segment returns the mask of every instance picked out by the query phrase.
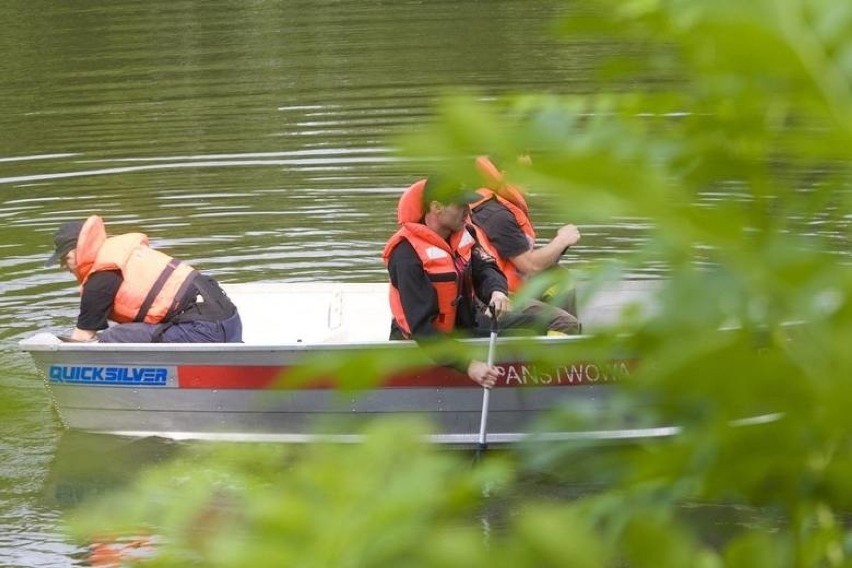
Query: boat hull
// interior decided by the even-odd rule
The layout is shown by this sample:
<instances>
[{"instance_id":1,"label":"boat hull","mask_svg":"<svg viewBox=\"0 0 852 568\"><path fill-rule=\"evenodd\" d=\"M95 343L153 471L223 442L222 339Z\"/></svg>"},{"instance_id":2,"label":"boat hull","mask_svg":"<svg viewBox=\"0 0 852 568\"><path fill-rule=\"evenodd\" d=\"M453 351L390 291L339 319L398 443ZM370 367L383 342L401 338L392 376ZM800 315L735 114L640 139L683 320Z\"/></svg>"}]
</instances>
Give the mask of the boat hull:
<instances>
[{"instance_id":1,"label":"boat hull","mask_svg":"<svg viewBox=\"0 0 852 568\"><path fill-rule=\"evenodd\" d=\"M20 342L22 349L29 352L41 372L62 425L77 430L135 436L159 436L176 439L244 440L302 442L323 439L353 441L366 421L385 416L422 417L434 425L433 442L474 444L479 436L483 391L461 372L432 364L413 341L387 341L387 285L316 284L283 286L249 285L231 290L249 332L246 344L65 344L46 332ZM586 414L606 408L617 382L629 379L634 361L620 360L592 363L577 360L578 345L588 337L534 339L536 350L549 354L547 360L565 362L545 369L527 360L523 340L502 337L496 345L501 378L489 396L488 444L513 443L534 433L543 439L610 438L663 435L665 431L618 428L541 433L535 424L543 414L557 407L575 406ZM398 363L381 371L352 368L372 354ZM484 339L464 341L484 360L488 342ZM305 367L324 370L307 380L303 376ZM285 318L269 313L272 306L291 317ZM282 321L296 322L287 329L281 328Z\"/></svg>"},{"instance_id":2,"label":"boat hull","mask_svg":"<svg viewBox=\"0 0 852 568\"><path fill-rule=\"evenodd\" d=\"M463 374L445 367L423 366L375 379L365 376L362 384L339 383L332 376L294 383L290 378L306 357L333 353L342 358L385 347L355 346L331 350L325 349L217 345L216 350L179 352L145 345L124 346L120 352L57 344L57 350L32 351L63 424L72 429L138 436L160 436L178 439L308 441L324 436L346 441L368 421L381 416L418 416L435 424L435 441L469 443L478 435L482 406L482 391ZM612 383L630 375L628 360L601 366L578 362L545 373L535 370L527 362L500 361L501 380L490 395L488 426L490 443L513 442L532 432L535 418L561 404L602 405L607 401ZM393 347L419 356L413 344L400 345Z\"/></svg>"}]
</instances>

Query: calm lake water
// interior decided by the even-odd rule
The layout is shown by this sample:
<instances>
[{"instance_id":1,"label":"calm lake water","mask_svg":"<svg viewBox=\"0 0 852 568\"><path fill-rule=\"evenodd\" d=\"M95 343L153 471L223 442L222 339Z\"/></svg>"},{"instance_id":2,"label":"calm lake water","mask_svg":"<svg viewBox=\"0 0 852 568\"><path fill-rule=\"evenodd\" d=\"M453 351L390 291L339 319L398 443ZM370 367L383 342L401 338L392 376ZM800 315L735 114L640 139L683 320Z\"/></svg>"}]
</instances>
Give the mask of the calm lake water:
<instances>
[{"instance_id":1,"label":"calm lake water","mask_svg":"<svg viewBox=\"0 0 852 568\"><path fill-rule=\"evenodd\" d=\"M17 350L17 341L38 330L71 328L77 308L76 288L68 275L42 265L51 251L51 235L60 223L101 213L113 234L135 229L148 233L155 245L228 282L341 280L372 281L386 278L379 252L394 228L396 199L404 187L429 172L394 156L394 137L426 123L438 93L455 86L478 88L486 97L514 91L589 92L602 47L556 41L548 28L564 8L557 2L516 0L381 0L129 1L90 3L8 0L0 4L4 30L0 38L0 102L0 367L0 566L65 566L78 564L84 552L63 535L59 518L76 490L62 483L63 455L90 451L93 460L116 461L106 450L62 434L48 404L47 393L29 358ZM642 237L642 228L620 219L554 220L534 204L533 213L545 237L563 221L580 223L585 238L566 260L579 263L623 253ZM99 480L91 472L80 474L94 485ZM126 474L136 469L131 457Z\"/></svg>"}]
</instances>

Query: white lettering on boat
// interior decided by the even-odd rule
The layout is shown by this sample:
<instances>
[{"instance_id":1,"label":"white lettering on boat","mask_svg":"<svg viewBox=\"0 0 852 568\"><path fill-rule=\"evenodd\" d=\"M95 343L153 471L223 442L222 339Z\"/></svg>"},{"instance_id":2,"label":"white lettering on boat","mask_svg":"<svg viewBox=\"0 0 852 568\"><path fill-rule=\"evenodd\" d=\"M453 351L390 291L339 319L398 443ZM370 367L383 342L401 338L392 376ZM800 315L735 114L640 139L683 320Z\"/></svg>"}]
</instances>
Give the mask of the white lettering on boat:
<instances>
[{"instance_id":1,"label":"white lettering on boat","mask_svg":"<svg viewBox=\"0 0 852 568\"><path fill-rule=\"evenodd\" d=\"M169 370L163 367L70 366L52 365L49 369L49 378L52 383L63 384L110 385L155 386L167 386Z\"/></svg>"},{"instance_id":2,"label":"white lettering on boat","mask_svg":"<svg viewBox=\"0 0 852 568\"><path fill-rule=\"evenodd\" d=\"M577 363L556 367L542 367L532 364L511 363L499 365L499 373L507 386L533 386L537 385L548 386L594 384L616 382L630 376L630 369L627 361L612 361L605 363Z\"/></svg>"}]
</instances>

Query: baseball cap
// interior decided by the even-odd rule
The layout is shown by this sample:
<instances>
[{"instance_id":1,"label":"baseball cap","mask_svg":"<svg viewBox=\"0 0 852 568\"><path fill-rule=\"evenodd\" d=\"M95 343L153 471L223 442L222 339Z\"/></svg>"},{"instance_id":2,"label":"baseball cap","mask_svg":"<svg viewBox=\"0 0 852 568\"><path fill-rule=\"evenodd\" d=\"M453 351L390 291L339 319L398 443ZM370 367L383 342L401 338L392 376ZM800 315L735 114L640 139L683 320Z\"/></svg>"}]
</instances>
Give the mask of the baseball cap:
<instances>
[{"instance_id":1,"label":"baseball cap","mask_svg":"<svg viewBox=\"0 0 852 568\"><path fill-rule=\"evenodd\" d=\"M54 265L69 252L76 248L77 243L80 232L84 224L84 220L67 222L60 226L54 234L54 238L55 250L45 263L46 267Z\"/></svg>"},{"instance_id":2,"label":"baseball cap","mask_svg":"<svg viewBox=\"0 0 852 568\"><path fill-rule=\"evenodd\" d=\"M429 202L436 201L443 204L453 204L466 205L483 199L484 198L468 186L462 183L439 177L431 177L427 179L423 192L423 199L424 211L428 209Z\"/></svg>"}]
</instances>

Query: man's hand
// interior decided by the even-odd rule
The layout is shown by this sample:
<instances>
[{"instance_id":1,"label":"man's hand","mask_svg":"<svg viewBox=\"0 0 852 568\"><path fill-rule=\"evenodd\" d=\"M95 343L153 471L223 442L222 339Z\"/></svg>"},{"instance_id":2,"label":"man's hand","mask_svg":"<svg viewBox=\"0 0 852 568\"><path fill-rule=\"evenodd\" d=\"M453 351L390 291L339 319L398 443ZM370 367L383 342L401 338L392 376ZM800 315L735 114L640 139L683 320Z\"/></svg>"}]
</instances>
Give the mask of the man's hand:
<instances>
[{"instance_id":1,"label":"man's hand","mask_svg":"<svg viewBox=\"0 0 852 568\"><path fill-rule=\"evenodd\" d=\"M499 376L497 366L490 366L484 362L476 360L472 360L469 365L467 371L469 377L475 382L485 388L492 388L496 383Z\"/></svg>"},{"instance_id":2,"label":"man's hand","mask_svg":"<svg viewBox=\"0 0 852 568\"><path fill-rule=\"evenodd\" d=\"M70 336L70 341L75 342L89 342L97 340L96 332L91 330L83 330L75 327Z\"/></svg>"},{"instance_id":3,"label":"man's hand","mask_svg":"<svg viewBox=\"0 0 852 568\"><path fill-rule=\"evenodd\" d=\"M499 319L503 314L509 312L511 307L509 298L505 293L498 291L494 291L491 296L489 303L490 306L494 306L494 314L492 315L486 307L489 317L494 316Z\"/></svg>"},{"instance_id":4,"label":"man's hand","mask_svg":"<svg viewBox=\"0 0 852 568\"><path fill-rule=\"evenodd\" d=\"M559 240L562 247L567 248L575 244L580 241L581 237L579 229L574 224L569 224L563 226L558 229L556 238Z\"/></svg>"},{"instance_id":5,"label":"man's hand","mask_svg":"<svg viewBox=\"0 0 852 568\"><path fill-rule=\"evenodd\" d=\"M94 335L87 339L74 338L73 332L71 335L60 335L56 336L63 342L76 343L90 343L97 342L97 337Z\"/></svg>"}]
</instances>

